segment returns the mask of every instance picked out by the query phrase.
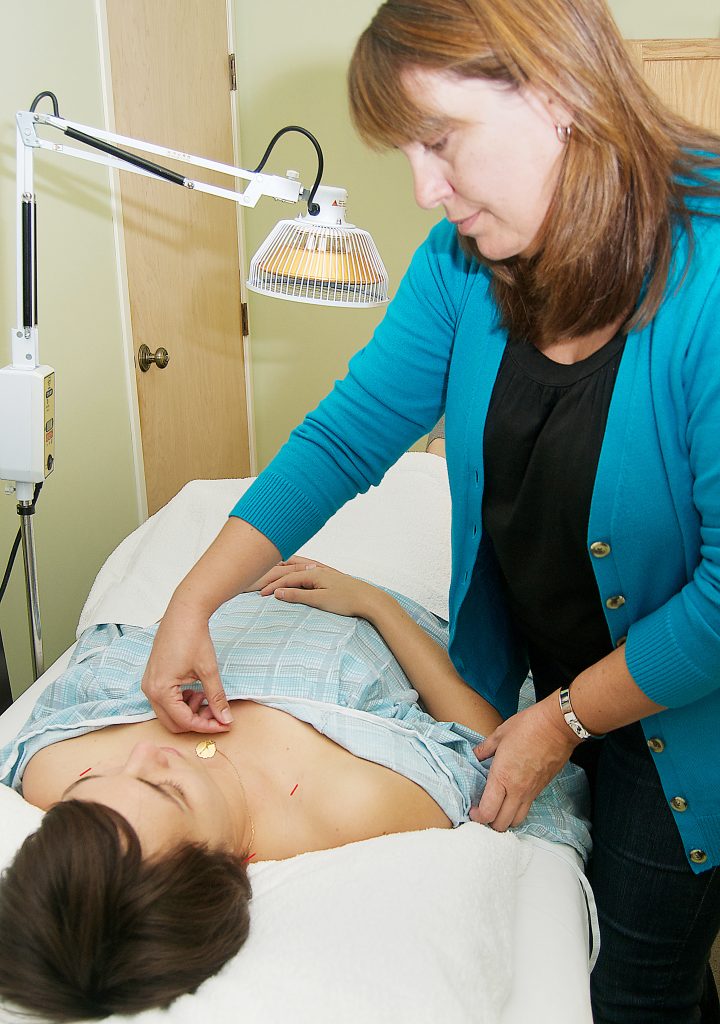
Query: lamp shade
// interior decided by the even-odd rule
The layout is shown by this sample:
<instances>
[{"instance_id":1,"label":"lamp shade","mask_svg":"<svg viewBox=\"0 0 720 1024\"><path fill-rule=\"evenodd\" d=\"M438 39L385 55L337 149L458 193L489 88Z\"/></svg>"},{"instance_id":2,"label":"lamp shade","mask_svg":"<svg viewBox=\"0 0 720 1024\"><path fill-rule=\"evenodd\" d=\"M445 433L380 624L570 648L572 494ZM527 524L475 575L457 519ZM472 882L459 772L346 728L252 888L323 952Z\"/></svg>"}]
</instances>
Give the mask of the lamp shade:
<instances>
[{"instance_id":1,"label":"lamp shade","mask_svg":"<svg viewBox=\"0 0 720 1024\"><path fill-rule=\"evenodd\" d=\"M385 304L388 300L388 275L370 233L345 222L347 191L340 188L321 186L315 198L321 209L316 216L304 215L292 220L284 220L277 224L251 261L248 286L252 291L281 298L317 304L364 308Z\"/></svg>"}]
</instances>

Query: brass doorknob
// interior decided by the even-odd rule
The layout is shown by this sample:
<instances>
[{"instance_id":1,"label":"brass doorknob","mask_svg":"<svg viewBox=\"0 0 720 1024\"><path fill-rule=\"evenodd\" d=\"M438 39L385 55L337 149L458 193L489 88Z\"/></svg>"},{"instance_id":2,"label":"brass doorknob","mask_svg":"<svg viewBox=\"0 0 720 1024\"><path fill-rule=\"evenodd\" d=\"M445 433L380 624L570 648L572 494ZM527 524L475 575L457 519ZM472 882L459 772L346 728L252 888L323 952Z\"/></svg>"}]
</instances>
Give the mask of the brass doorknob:
<instances>
[{"instance_id":1,"label":"brass doorknob","mask_svg":"<svg viewBox=\"0 0 720 1024\"><path fill-rule=\"evenodd\" d=\"M138 351L138 362L141 372L147 372L152 364L156 365L158 369L164 369L168 365L170 358L168 351L164 348L160 347L153 353L147 345L143 344Z\"/></svg>"}]
</instances>

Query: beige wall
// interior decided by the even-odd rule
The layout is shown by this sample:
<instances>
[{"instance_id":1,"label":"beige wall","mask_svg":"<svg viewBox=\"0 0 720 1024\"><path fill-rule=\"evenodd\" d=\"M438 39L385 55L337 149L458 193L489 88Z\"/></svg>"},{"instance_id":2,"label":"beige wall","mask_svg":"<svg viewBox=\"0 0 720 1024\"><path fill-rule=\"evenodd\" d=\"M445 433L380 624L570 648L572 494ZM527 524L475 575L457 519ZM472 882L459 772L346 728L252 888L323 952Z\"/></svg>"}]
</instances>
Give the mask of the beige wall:
<instances>
[{"instance_id":1,"label":"beige wall","mask_svg":"<svg viewBox=\"0 0 720 1024\"><path fill-rule=\"evenodd\" d=\"M46 663L51 663L73 640L79 613L96 572L111 549L137 525L137 501L132 462L128 401L120 326L118 290L107 170L42 152L35 161L38 200L40 349L42 360L56 369L56 468L41 493L35 518ZM16 319L15 278L15 110L28 108L36 93L49 88L58 95L61 114L93 126L104 123L94 0L25 0L3 4L3 38L0 65L0 228L0 366L10 362L9 338ZM19 553L10 588L0 608L0 620L15 692L24 689L31 679L22 561ZM0 484L0 577L19 523L14 498L4 494Z\"/></svg>"},{"instance_id":2,"label":"beige wall","mask_svg":"<svg viewBox=\"0 0 720 1024\"><path fill-rule=\"evenodd\" d=\"M369 153L355 136L348 120L345 90L345 72L354 42L378 6L377 0L344 0L339 6L323 0L308 0L300 7L292 0L278 0L265 4L249 4L237 3L237 42L240 132L244 166L253 166L276 127L299 122L318 136L326 156L325 182L348 187L350 221L370 230L389 268L392 294L416 246L421 242L437 215L418 210L413 203L408 172L400 156ZM250 295L250 308L258 457L259 467L265 466L292 429L325 394L335 378L343 374L349 357L368 339L382 312L329 310ZM712 37L720 34L720 15L717 0L613 0L611 7L626 38L677 37ZM313 150L308 143L286 141L278 146L270 169L282 174L287 167L298 167L303 183L310 184L315 170ZM283 212L267 201L245 216L249 254Z\"/></svg>"},{"instance_id":3,"label":"beige wall","mask_svg":"<svg viewBox=\"0 0 720 1024\"><path fill-rule=\"evenodd\" d=\"M348 220L372 233L385 260L394 291L413 251L438 217L419 210L413 202L408 171L400 155L378 156L368 153L349 126L345 90L345 74L352 46L377 5L373 0L356 0L342 4L342 15L325 1L311 0L300 7L285 0L270 4L238 4L237 57L242 160L247 167L255 166L275 130L287 124L301 124L317 136L324 151L326 166L323 182L348 188ZM350 356L368 339L383 310L341 310L281 301L263 296L249 296L258 462L262 468L305 414L344 372ZM291 135L279 142L268 168L281 175L288 167L300 170L303 184L311 186L317 166L311 143ZM244 216L249 256L279 218L297 216L298 207L285 208L266 200Z\"/></svg>"},{"instance_id":4,"label":"beige wall","mask_svg":"<svg viewBox=\"0 0 720 1024\"><path fill-rule=\"evenodd\" d=\"M610 7L623 35L628 39L653 38L713 38L720 35L720 9L717 0L687 0L681 3L676 0L610 0Z\"/></svg>"},{"instance_id":5,"label":"beige wall","mask_svg":"<svg viewBox=\"0 0 720 1024\"><path fill-rule=\"evenodd\" d=\"M107 171L43 154L36 160L39 198L41 353L57 372L57 469L42 493L36 521L46 659L49 663L72 642L79 611L104 556L137 524L138 513ZM317 134L327 155L326 183L342 184L350 190L350 220L371 230L384 254L394 290L412 252L436 218L414 207L407 169L398 155L378 156L367 152L355 137L347 118L344 77L353 42L376 8L376 0L345 0L340 6L320 0L258 4L235 0L241 141L244 166L253 166L275 128L298 121ZM27 0L4 4L0 68L0 235L0 366L9 361L9 331L15 321L14 110L27 107L36 93L49 87L58 93L62 113L90 124L103 124L100 50L97 42L94 0ZM342 374L352 353L369 337L382 312L327 310L251 296L250 305L259 465L266 464L294 426ZM613 10L626 37L709 37L720 33L717 0L614 0ZM0 613L16 692L31 680L22 572L19 564ZM313 151L307 142L282 141L271 169L299 168L306 183L314 174ZM265 199L245 217L250 251L280 216L295 214ZM18 526L14 500L0 492L0 574Z\"/></svg>"}]
</instances>

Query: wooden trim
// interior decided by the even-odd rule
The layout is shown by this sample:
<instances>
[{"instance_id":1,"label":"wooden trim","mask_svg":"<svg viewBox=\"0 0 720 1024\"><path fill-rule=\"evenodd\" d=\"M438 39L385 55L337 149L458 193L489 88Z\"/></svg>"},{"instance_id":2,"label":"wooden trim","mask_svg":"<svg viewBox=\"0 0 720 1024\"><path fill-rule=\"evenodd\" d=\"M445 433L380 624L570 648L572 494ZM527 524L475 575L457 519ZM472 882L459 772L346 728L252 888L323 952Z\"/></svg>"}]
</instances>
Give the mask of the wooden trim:
<instances>
[{"instance_id":1,"label":"wooden trim","mask_svg":"<svg viewBox=\"0 0 720 1024\"><path fill-rule=\"evenodd\" d=\"M254 400L254 387L252 367L252 342L249 334L242 337L245 393L247 416L247 425L250 471L251 476L258 475L258 463ZM239 253L239 264L241 301L248 304L248 293L246 281L246 270L251 255L248 251L245 233L244 207L235 203ZM233 156L235 166L242 167L243 163L240 144L239 119L239 102L237 90L230 94L232 116ZM229 48L236 53L237 22L240 16L239 5L235 0L227 0L227 25Z\"/></svg>"},{"instance_id":2,"label":"wooden trim","mask_svg":"<svg viewBox=\"0 0 720 1024\"><path fill-rule=\"evenodd\" d=\"M135 378L134 357L134 343L130 313L129 292L126 271L126 262L119 174L118 170L111 170L109 176L121 328L124 347L125 389L127 394L137 517L139 525L148 519L148 511L138 398ZM95 0L95 8L105 122L107 131L114 131L114 113L110 67L110 52L108 34L106 0Z\"/></svg>"},{"instance_id":3,"label":"wooden trim","mask_svg":"<svg viewBox=\"0 0 720 1024\"><path fill-rule=\"evenodd\" d=\"M634 40L627 41L628 47L633 56L639 51L642 60L702 60L712 58L720 58L720 39L716 38L687 40L683 39L668 39Z\"/></svg>"},{"instance_id":4,"label":"wooden trim","mask_svg":"<svg viewBox=\"0 0 720 1024\"><path fill-rule=\"evenodd\" d=\"M640 40L626 40L625 45L628 52L637 71L642 75L643 69L644 41Z\"/></svg>"}]
</instances>

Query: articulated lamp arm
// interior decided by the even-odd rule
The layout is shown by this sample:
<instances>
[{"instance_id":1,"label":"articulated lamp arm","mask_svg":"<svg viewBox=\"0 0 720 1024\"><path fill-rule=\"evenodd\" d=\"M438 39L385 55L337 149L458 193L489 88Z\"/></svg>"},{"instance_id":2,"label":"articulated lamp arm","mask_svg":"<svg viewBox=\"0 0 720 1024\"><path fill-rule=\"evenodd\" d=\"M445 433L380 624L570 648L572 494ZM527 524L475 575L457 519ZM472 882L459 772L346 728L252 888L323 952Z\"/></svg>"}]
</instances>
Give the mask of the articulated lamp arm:
<instances>
[{"instance_id":1,"label":"articulated lamp arm","mask_svg":"<svg viewBox=\"0 0 720 1024\"><path fill-rule=\"evenodd\" d=\"M34 154L39 149L137 174L162 179L189 189L231 200L242 206L254 207L262 195L289 203L308 202L308 213L313 215L320 210L313 202L324 166L318 142L304 129L285 128L272 140L258 171L251 171L70 121L60 116L57 98L52 92L42 92L34 99L29 110L16 113L17 133L17 321L11 332L12 365L0 368L0 479L10 481L17 496L17 509L21 518L34 679L42 673L44 667L34 540L33 519L38 490L55 465L54 432L55 375L52 367L40 364L37 311L37 265L36 200L34 184ZM305 190L295 174L285 177L260 173L276 140L288 130L297 130L311 139L318 155L318 173L312 190ZM195 166L249 182L244 190L217 186L187 176L121 147ZM65 137L89 148L83 149L42 138L38 130L46 127L60 131ZM0 675L0 711L8 703L9 687ZM36 106L46 97L52 103L52 114L39 112Z\"/></svg>"},{"instance_id":2,"label":"articulated lamp arm","mask_svg":"<svg viewBox=\"0 0 720 1024\"><path fill-rule=\"evenodd\" d=\"M279 223L252 259L248 287L254 291L296 301L360 308L387 303L388 275L370 234L346 222L346 190L320 185L324 159L318 142L306 129L290 125L275 134L255 171L248 170L70 121L60 116L57 98L52 92L42 92L33 101L29 110L17 113L17 321L11 332L12 365L0 367L0 479L13 482L21 518L35 678L44 671L33 532L33 518L37 489L54 469L55 373L51 366L40 365L37 318L36 200L33 177L34 156L38 149L165 181L185 188L230 200L242 206L254 207L262 195L289 203L307 202L307 215ZM319 161L313 188L305 189L293 170L286 177L264 174L262 170L277 140L290 130L302 133L313 143ZM138 154L138 152L198 167L249 183L243 188L223 187L195 179ZM38 132L51 128L85 149L49 140ZM46 97L52 103L52 113L38 112L37 105Z\"/></svg>"}]
</instances>

